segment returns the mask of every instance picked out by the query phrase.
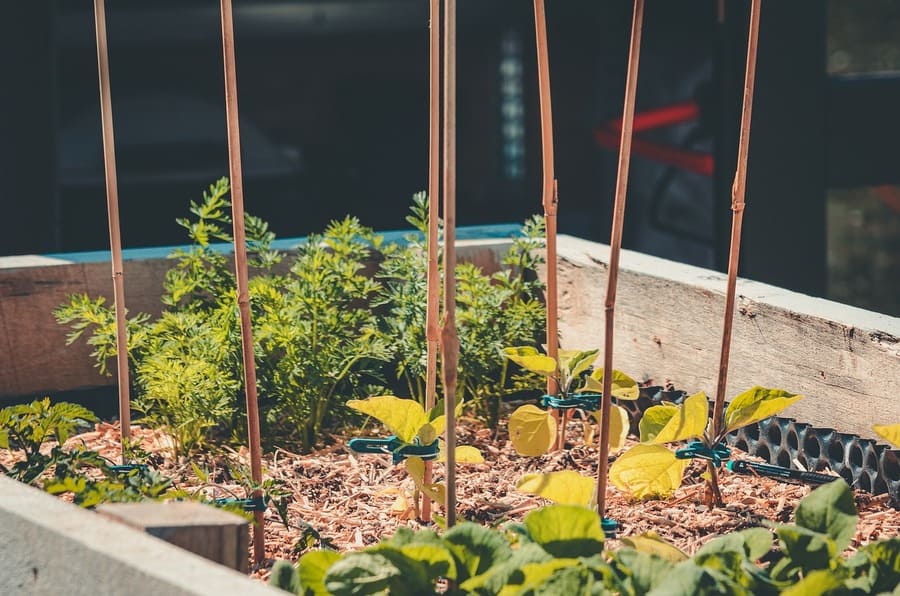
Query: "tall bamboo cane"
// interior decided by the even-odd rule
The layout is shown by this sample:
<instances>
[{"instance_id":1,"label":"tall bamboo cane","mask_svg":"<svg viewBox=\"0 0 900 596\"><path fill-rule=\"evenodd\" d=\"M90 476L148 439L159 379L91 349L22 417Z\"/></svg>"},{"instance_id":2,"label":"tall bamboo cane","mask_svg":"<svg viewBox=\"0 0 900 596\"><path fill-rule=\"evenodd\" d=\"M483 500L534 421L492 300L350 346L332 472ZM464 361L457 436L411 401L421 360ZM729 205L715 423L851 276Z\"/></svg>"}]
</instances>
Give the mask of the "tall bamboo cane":
<instances>
[{"instance_id":1,"label":"tall bamboo cane","mask_svg":"<svg viewBox=\"0 0 900 596\"><path fill-rule=\"evenodd\" d=\"M438 260L439 209L440 157L440 0L430 0L429 85L429 181L428 193L427 284L426 321L427 358L426 371L426 409L430 411L435 405L437 370L437 360L440 338L439 307L440 301L440 282ZM422 517L425 522L431 521L431 500L423 493ZM432 461L425 461L425 483L430 483L432 476Z\"/></svg>"},{"instance_id":2,"label":"tall bamboo cane","mask_svg":"<svg viewBox=\"0 0 900 596\"><path fill-rule=\"evenodd\" d=\"M549 70L549 58L544 0L534 0L535 26L540 111L541 117L541 140L543 169L542 194L545 221L547 281L546 296L546 335L547 353L554 361L558 361L558 311L557 252L557 217L558 199L554 165L554 151L551 94ZM561 416L555 408L551 413L560 426L554 448L560 448L564 444L566 419L565 413ZM556 395L560 389L554 377L548 377L546 388L548 395Z\"/></svg>"},{"instance_id":3,"label":"tall bamboo cane","mask_svg":"<svg viewBox=\"0 0 900 596\"><path fill-rule=\"evenodd\" d=\"M262 481L261 452L256 373L253 346L249 296L241 156L234 40L232 0L221 0L221 15L225 81L225 100L226 104L232 211L237 297L240 319L248 430L251 465L251 478L258 486ZM265 553L264 511L254 511L255 522L253 531L254 551L254 562L258 565L264 561ZM253 493L254 500L262 497L262 492L258 490Z\"/></svg>"},{"instance_id":4,"label":"tall bamboo cane","mask_svg":"<svg viewBox=\"0 0 900 596\"><path fill-rule=\"evenodd\" d=\"M598 510L602 517L605 512L605 503L607 483L609 446L609 418L610 420L613 361L614 320L620 252L621 248L629 171L634 113L644 6L644 0L635 0L631 36L627 74L616 188L610 247L610 257L605 304L605 327L604 368L600 428L599 437L599 454L597 488Z\"/></svg>"},{"instance_id":5,"label":"tall bamboo cane","mask_svg":"<svg viewBox=\"0 0 900 596\"><path fill-rule=\"evenodd\" d=\"M459 354L459 341L455 317L456 285L455 281L456 255L455 243L456 235L456 40L456 0L446 0L444 20L444 128L443 148L444 260L444 313L441 333L442 347L442 364L446 426L446 521L449 528L456 522L456 417L455 413L456 401L457 369Z\"/></svg>"},{"instance_id":6,"label":"tall bamboo cane","mask_svg":"<svg viewBox=\"0 0 900 596\"><path fill-rule=\"evenodd\" d=\"M131 434L129 372L124 283L124 270L121 249L120 217L119 213L117 175L110 83L105 4L105 0L95 0L94 4L100 95L102 131L107 201L116 330L117 374L122 452L122 464L127 462L127 449Z\"/></svg>"},{"instance_id":7,"label":"tall bamboo cane","mask_svg":"<svg viewBox=\"0 0 900 596\"><path fill-rule=\"evenodd\" d=\"M743 104L736 171L731 198L733 214L725 308L719 369L713 416L714 424L714 432L717 442L724 438L724 407L733 323L736 292L736 282L739 263L742 224L745 202L749 147L749 142L756 69L759 26L761 9L761 0L753 0L751 8L743 99ZM710 484L717 504L721 505L722 499L717 480L717 468L710 463L709 468L712 480Z\"/></svg>"}]
</instances>

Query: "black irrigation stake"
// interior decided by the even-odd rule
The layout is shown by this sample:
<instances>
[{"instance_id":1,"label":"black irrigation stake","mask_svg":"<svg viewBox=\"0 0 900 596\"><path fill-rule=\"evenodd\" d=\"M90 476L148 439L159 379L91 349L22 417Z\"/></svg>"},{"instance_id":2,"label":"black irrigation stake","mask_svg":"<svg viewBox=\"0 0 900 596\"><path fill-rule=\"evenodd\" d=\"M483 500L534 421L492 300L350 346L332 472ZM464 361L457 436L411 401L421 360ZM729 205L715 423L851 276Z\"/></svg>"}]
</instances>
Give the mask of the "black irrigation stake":
<instances>
[{"instance_id":1,"label":"black irrigation stake","mask_svg":"<svg viewBox=\"0 0 900 596\"><path fill-rule=\"evenodd\" d=\"M843 479L839 476L836 476L788 468L780 466L745 460L735 460L727 463L726 468L730 471L741 474L766 476L771 478L780 479L796 480L807 483L814 484L825 484L833 481Z\"/></svg>"}]
</instances>

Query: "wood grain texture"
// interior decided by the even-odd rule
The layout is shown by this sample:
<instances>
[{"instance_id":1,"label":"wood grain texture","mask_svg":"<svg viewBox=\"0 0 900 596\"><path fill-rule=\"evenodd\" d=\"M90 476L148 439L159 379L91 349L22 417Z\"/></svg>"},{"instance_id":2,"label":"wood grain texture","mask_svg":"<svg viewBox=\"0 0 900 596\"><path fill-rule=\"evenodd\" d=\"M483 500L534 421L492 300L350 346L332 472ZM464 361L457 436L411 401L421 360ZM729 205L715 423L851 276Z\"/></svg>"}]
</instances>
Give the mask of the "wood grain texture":
<instances>
[{"instance_id":1,"label":"wood grain texture","mask_svg":"<svg viewBox=\"0 0 900 596\"><path fill-rule=\"evenodd\" d=\"M754 385L777 387L807 396L784 413L803 422L872 438L871 424L900 421L900 319L798 294L741 278L738 288L732 355L733 365L726 394L729 398ZM614 366L641 380L653 379L656 384L670 379L678 388L691 392L704 390L710 397L715 388L721 324L724 308L725 275L625 250L622 257L617 318ZM559 243L561 343L566 348L601 347L608 246L561 235Z\"/></svg>"}]
</instances>

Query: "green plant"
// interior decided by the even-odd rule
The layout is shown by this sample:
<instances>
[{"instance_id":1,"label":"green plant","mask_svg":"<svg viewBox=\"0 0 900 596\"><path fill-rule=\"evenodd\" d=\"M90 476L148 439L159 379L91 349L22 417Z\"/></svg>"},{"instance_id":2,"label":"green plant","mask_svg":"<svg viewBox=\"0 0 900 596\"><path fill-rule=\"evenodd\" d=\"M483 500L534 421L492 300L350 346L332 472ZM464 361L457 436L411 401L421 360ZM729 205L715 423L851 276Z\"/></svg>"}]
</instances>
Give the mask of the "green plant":
<instances>
[{"instance_id":1,"label":"green plant","mask_svg":"<svg viewBox=\"0 0 900 596\"><path fill-rule=\"evenodd\" d=\"M259 397L269 429L309 450L316 441L323 426L340 418L342 408L333 407L346 399L366 393L369 381L378 380L382 361L390 357L384 338L375 333L375 316L368 307L380 286L363 273L372 250L380 247L380 239L353 218L331 223L323 234L311 236L292 259L287 274L276 273L275 268L286 256L271 247L275 237L264 221L248 215L246 221L249 261L254 274L249 283ZM184 453L242 432L243 380L240 335L234 280L226 254L212 241L231 241L227 179L221 179L204 194L202 203L191 203L192 218L179 219L193 244L187 249L178 249L170 256L175 262L166 275L162 300L167 309L156 319L141 313L128 320L128 348L134 386L133 408L143 413L149 423L166 427L174 439L177 452ZM90 330L89 342L98 368L107 374L107 360L116 354L114 312L100 299L74 295L54 313L60 323L70 325L69 344Z\"/></svg>"},{"instance_id":2,"label":"green plant","mask_svg":"<svg viewBox=\"0 0 900 596\"><path fill-rule=\"evenodd\" d=\"M421 457L408 453L420 450L427 451L430 446L433 452L429 458L444 462L445 456L443 446L439 439L446 427L443 401L439 401L428 413L416 400L399 398L394 396L377 396L362 400L350 400L347 405L351 408L376 419L392 432L395 440L389 443L397 460L402 460L417 489L435 502L443 504L446 500L446 488L441 483L425 482L425 473L424 454L420 453ZM480 463L484 460L476 448L468 446L457 446L455 451L457 463ZM459 403L456 408L457 414L461 413L464 403ZM417 507L418 499L416 494L413 500Z\"/></svg>"},{"instance_id":3,"label":"green plant","mask_svg":"<svg viewBox=\"0 0 900 596\"><path fill-rule=\"evenodd\" d=\"M594 421L599 422L600 414L599 393L602 389L603 369L590 370L599 350L559 350L558 361L529 346L504 348L501 353L504 357L540 377L553 378L561 393L555 401L567 410L572 409L591 413L583 420L585 444L590 444L593 440ZM557 439L558 425L551 412L532 405L526 405L518 408L509 418L509 434L514 447L519 454L533 456L542 455L551 449ZM629 426L629 415L624 408L614 405L611 411L610 444L614 450L623 447ZM616 399L635 400L640 396L637 382L620 371L614 369L612 394Z\"/></svg>"},{"instance_id":4,"label":"green plant","mask_svg":"<svg viewBox=\"0 0 900 596\"><path fill-rule=\"evenodd\" d=\"M777 414L802 397L779 389L770 389L756 386L735 397L724 413L723 431L714 437L707 396L702 392L687 397L681 405L667 404L652 406L646 410L639 425L641 442L618 457L610 469L610 480L614 485L638 498L671 495L681 484L684 471L691 459L680 458L662 444L693 440L699 442L690 448L692 454L710 461L708 482L717 502L721 503L717 480L717 467L723 457L721 453L722 442L728 433Z\"/></svg>"},{"instance_id":5,"label":"green plant","mask_svg":"<svg viewBox=\"0 0 900 596\"><path fill-rule=\"evenodd\" d=\"M344 554L323 550L306 553L296 566L281 560L273 568L270 584L293 593L305 595L387 594L476 594L480 595L619 594L626 596L760 595L859 594L899 593L896 587L900 582L900 538L892 538L867 545L848 558L840 555L854 533L857 519L850 488L840 479L811 492L796 508L796 524L770 524L778 537L778 546L773 545L772 533L764 528L751 528L711 539L691 557L652 533L623 538L621 549L606 550L599 515L576 505L552 505L529 513L522 524L509 524L500 529L489 529L466 521L441 535L429 530L412 531L403 527L392 537L362 551Z\"/></svg>"},{"instance_id":6,"label":"green plant","mask_svg":"<svg viewBox=\"0 0 900 596\"><path fill-rule=\"evenodd\" d=\"M502 258L503 269L489 276L473 263L457 264L457 318L460 346L457 388L459 401L470 401L491 428L497 428L501 397L531 386L533 381L526 375L508 375L505 359L499 356L499 349L508 344L535 343L543 331L545 314L539 298L543 286L533 273L543 259L539 250L543 243L543 222L537 217L525 222L519 235L513 238L510 248ZM379 330L393 347L396 378L406 385L409 395L421 404L425 403L426 353L425 320L427 253L424 242L427 233L428 207L425 192L414 196L410 215L406 220L419 232L408 235L406 245L387 247L378 278L382 283L379 304L385 308L385 315L379 319Z\"/></svg>"}]
</instances>

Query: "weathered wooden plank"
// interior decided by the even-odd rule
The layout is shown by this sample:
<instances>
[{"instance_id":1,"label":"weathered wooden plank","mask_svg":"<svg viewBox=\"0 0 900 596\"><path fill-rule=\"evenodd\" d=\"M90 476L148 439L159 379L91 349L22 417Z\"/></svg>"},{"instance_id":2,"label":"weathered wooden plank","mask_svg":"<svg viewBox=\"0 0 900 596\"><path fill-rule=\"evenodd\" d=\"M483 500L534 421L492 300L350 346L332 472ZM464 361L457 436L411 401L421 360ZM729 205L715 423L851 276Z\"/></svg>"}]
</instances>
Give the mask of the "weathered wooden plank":
<instances>
[{"instance_id":1,"label":"weathered wooden plank","mask_svg":"<svg viewBox=\"0 0 900 596\"><path fill-rule=\"evenodd\" d=\"M756 384L778 387L807 396L784 414L812 424L870 437L873 423L900 421L900 319L796 293L744 279L738 281L738 300L728 386L729 397ZM677 387L691 392L701 390L711 395L715 388L724 300L725 275L625 250L622 258L616 317L615 367L643 380L651 378L659 384L669 378ZM559 240L560 294L560 333L563 346L576 348L601 347L608 246L562 235Z\"/></svg>"},{"instance_id":2,"label":"weathered wooden plank","mask_svg":"<svg viewBox=\"0 0 900 596\"><path fill-rule=\"evenodd\" d=\"M175 502L110 503L98 505L96 511L103 516L135 528L208 559L243 573L248 573L248 548L249 538L248 521L240 516L203 504L185 501Z\"/></svg>"}]
</instances>

